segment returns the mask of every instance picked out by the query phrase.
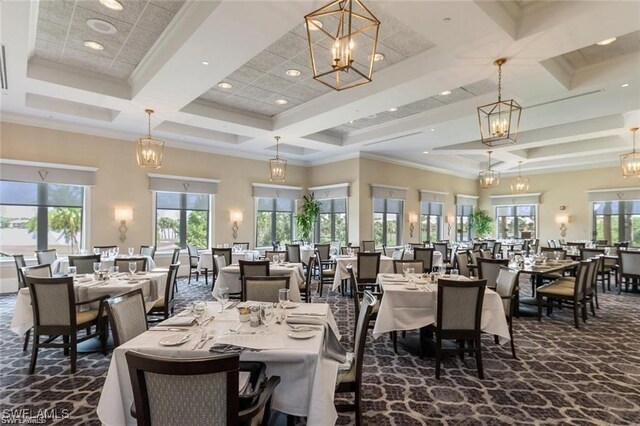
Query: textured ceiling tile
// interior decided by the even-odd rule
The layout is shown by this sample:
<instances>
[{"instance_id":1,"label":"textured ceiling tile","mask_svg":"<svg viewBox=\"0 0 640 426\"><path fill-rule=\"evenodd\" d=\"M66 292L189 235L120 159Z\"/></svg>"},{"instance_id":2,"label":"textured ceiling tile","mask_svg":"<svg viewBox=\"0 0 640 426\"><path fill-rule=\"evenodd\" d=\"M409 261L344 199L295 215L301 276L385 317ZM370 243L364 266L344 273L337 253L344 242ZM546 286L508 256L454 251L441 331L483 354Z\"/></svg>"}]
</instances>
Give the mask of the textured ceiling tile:
<instances>
[{"instance_id":1,"label":"textured ceiling tile","mask_svg":"<svg viewBox=\"0 0 640 426\"><path fill-rule=\"evenodd\" d=\"M266 50L284 58L290 59L298 53L304 50L308 51L308 44L307 39L297 35L295 33L289 32L267 48Z\"/></svg>"},{"instance_id":2,"label":"textured ceiling tile","mask_svg":"<svg viewBox=\"0 0 640 426\"><path fill-rule=\"evenodd\" d=\"M459 88L455 88L457 89L453 89L451 94L447 96L439 96L433 97L437 100L446 104L451 104L465 100L470 99L474 97L474 95L466 91Z\"/></svg>"},{"instance_id":3,"label":"textured ceiling tile","mask_svg":"<svg viewBox=\"0 0 640 426\"><path fill-rule=\"evenodd\" d=\"M394 112L388 111L384 113L388 115L394 117L392 118L398 119L414 115L418 112L416 110L410 109L406 107L398 107L398 110Z\"/></svg>"},{"instance_id":4,"label":"textured ceiling tile","mask_svg":"<svg viewBox=\"0 0 640 426\"><path fill-rule=\"evenodd\" d=\"M43 40L60 44L64 44L66 38L67 30L67 26L62 25L49 21L43 19L39 19L38 21L36 37Z\"/></svg>"},{"instance_id":5,"label":"textured ceiling tile","mask_svg":"<svg viewBox=\"0 0 640 426\"><path fill-rule=\"evenodd\" d=\"M141 17L136 26L156 33L161 33L169 24L174 16L174 14L165 9L154 4L149 3L143 12Z\"/></svg>"},{"instance_id":6,"label":"textured ceiling tile","mask_svg":"<svg viewBox=\"0 0 640 426\"><path fill-rule=\"evenodd\" d=\"M291 30L290 32L291 32L305 39L306 41L307 37L307 33L306 26L304 20L302 20L302 22Z\"/></svg>"},{"instance_id":7,"label":"textured ceiling tile","mask_svg":"<svg viewBox=\"0 0 640 426\"><path fill-rule=\"evenodd\" d=\"M293 83L288 80L269 74L265 74L265 75L252 83L251 85L256 87L270 91L276 93L280 93L284 91L292 85Z\"/></svg>"},{"instance_id":8,"label":"textured ceiling tile","mask_svg":"<svg viewBox=\"0 0 640 426\"><path fill-rule=\"evenodd\" d=\"M283 94L291 98L301 101L305 102L316 98L322 95L322 92L313 89L305 86L297 85L293 85L286 90Z\"/></svg>"},{"instance_id":9,"label":"textured ceiling tile","mask_svg":"<svg viewBox=\"0 0 640 426\"><path fill-rule=\"evenodd\" d=\"M256 103L253 107L253 112L263 115L267 116L272 117L276 115L282 111L276 106L269 105L262 103Z\"/></svg>"},{"instance_id":10,"label":"textured ceiling tile","mask_svg":"<svg viewBox=\"0 0 640 426\"><path fill-rule=\"evenodd\" d=\"M141 50L133 48L123 48L119 53L115 61L121 62L135 66L137 66L142 60L146 54L146 51Z\"/></svg>"},{"instance_id":11,"label":"textured ceiling tile","mask_svg":"<svg viewBox=\"0 0 640 426\"><path fill-rule=\"evenodd\" d=\"M287 59L280 56L267 51L263 51L247 62L245 65L263 72L268 72L284 63Z\"/></svg>"},{"instance_id":12,"label":"textured ceiling tile","mask_svg":"<svg viewBox=\"0 0 640 426\"><path fill-rule=\"evenodd\" d=\"M99 0L78 0L77 4L82 7L92 11L104 14L108 16L132 25L136 23L147 2L146 0L119 0L123 5L123 11L117 11L107 8L100 3Z\"/></svg>"},{"instance_id":13,"label":"textured ceiling tile","mask_svg":"<svg viewBox=\"0 0 640 426\"><path fill-rule=\"evenodd\" d=\"M64 26L68 26L71 20L71 16L74 8L74 2L67 0L50 0L46 1L40 1L39 3L38 20L43 19Z\"/></svg>"},{"instance_id":14,"label":"textured ceiling tile","mask_svg":"<svg viewBox=\"0 0 640 426\"><path fill-rule=\"evenodd\" d=\"M68 65L78 67L82 69L107 75L109 75L109 67L111 63L111 59L72 49L68 47L63 51L62 62Z\"/></svg>"},{"instance_id":15,"label":"textured ceiling tile","mask_svg":"<svg viewBox=\"0 0 640 426\"><path fill-rule=\"evenodd\" d=\"M176 14L185 3L185 1L181 0L152 0L151 3L155 5L163 8L174 14Z\"/></svg>"},{"instance_id":16,"label":"textured ceiling tile","mask_svg":"<svg viewBox=\"0 0 640 426\"><path fill-rule=\"evenodd\" d=\"M118 61L114 62L109 70L109 75L117 78L124 79L128 79L131 74L134 70L136 66Z\"/></svg>"},{"instance_id":17,"label":"textured ceiling tile","mask_svg":"<svg viewBox=\"0 0 640 426\"><path fill-rule=\"evenodd\" d=\"M36 39L35 46L35 55L42 58L55 61L59 61L62 53L63 47L61 44L54 43L39 39Z\"/></svg>"},{"instance_id":18,"label":"textured ceiling tile","mask_svg":"<svg viewBox=\"0 0 640 426\"><path fill-rule=\"evenodd\" d=\"M224 104L227 99L228 99L230 95L222 93L213 89L211 89L201 95L200 98L208 101L217 103Z\"/></svg>"},{"instance_id":19,"label":"textured ceiling tile","mask_svg":"<svg viewBox=\"0 0 640 426\"><path fill-rule=\"evenodd\" d=\"M564 57L574 69L582 68L588 64L586 60L582 54L579 50L577 50L565 54Z\"/></svg>"},{"instance_id":20,"label":"textured ceiling tile","mask_svg":"<svg viewBox=\"0 0 640 426\"><path fill-rule=\"evenodd\" d=\"M261 77L264 73L263 71L257 70L245 65L241 67L223 80L232 80L240 82L245 84L249 84Z\"/></svg>"},{"instance_id":21,"label":"textured ceiling tile","mask_svg":"<svg viewBox=\"0 0 640 426\"><path fill-rule=\"evenodd\" d=\"M66 48L74 49L78 51L85 52L93 56L97 56L103 58L114 58L120 49L121 45L110 40L109 37L101 34L91 34L77 30L72 28L69 33L67 40ZM105 49L100 51L91 49L84 46L84 41L88 40L95 41L102 44Z\"/></svg>"},{"instance_id":22,"label":"textured ceiling tile","mask_svg":"<svg viewBox=\"0 0 640 426\"><path fill-rule=\"evenodd\" d=\"M373 69L380 67L385 67L392 64L397 63L405 59L402 55L386 44L383 41L378 43L377 53L380 53L384 55L384 60L376 62Z\"/></svg>"},{"instance_id":23,"label":"textured ceiling tile","mask_svg":"<svg viewBox=\"0 0 640 426\"><path fill-rule=\"evenodd\" d=\"M301 81L297 84L315 90L323 94L328 92L333 91L332 89L312 78L308 79L301 80Z\"/></svg>"},{"instance_id":24,"label":"textured ceiling tile","mask_svg":"<svg viewBox=\"0 0 640 426\"><path fill-rule=\"evenodd\" d=\"M144 51L145 53L149 51L159 36L159 33L154 33L139 27L135 27L132 31L124 47L127 49L132 48Z\"/></svg>"},{"instance_id":25,"label":"textured ceiling tile","mask_svg":"<svg viewBox=\"0 0 640 426\"><path fill-rule=\"evenodd\" d=\"M309 78L312 74L312 70L308 67L301 64L296 63L292 61L288 61L270 71L270 74L287 80L293 83L297 83L303 79ZM290 69L295 69L301 72L301 75L296 77L288 76L285 72Z\"/></svg>"},{"instance_id":26,"label":"textured ceiling tile","mask_svg":"<svg viewBox=\"0 0 640 426\"><path fill-rule=\"evenodd\" d=\"M238 95L243 97L248 98L255 100L262 101L265 99L269 99L273 97L276 93L259 88L251 86L247 86L238 92Z\"/></svg>"},{"instance_id":27,"label":"textured ceiling tile","mask_svg":"<svg viewBox=\"0 0 640 426\"><path fill-rule=\"evenodd\" d=\"M420 112L426 111L444 106L445 104L436 100L432 98L427 98L405 105L404 107Z\"/></svg>"},{"instance_id":28,"label":"textured ceiling tile","mask_svg":"<svg viewBox=\"0 0 640 426\"><path fill-rule=\"evenodd\" d=\"M403 30L384 38L384 43L399 53L406 57L411 57L434 46L435 45L417 33L413 31Z\"/></svg>"},{"instance_id":29,"label":"textured ceiling tile","mask_svg":"<svg viewBox=\"0 0 640 426\"><path fill-rule=\"evenodd\" d=\"M74 29L95 37L100 37L103 39L107 39L122 44L126 39L132 29L132 25L104 14L95 12L89 9L77 6L71 23L73 29ZM97 32L90 28L87 24L87 19L100 19L108 22L115 26L118 31L114 34L107 35Z\"/></svg>"},{"instance_id":30,"label":"textured ceiling tile","mask_svg":"<svg viewBox=\"0 0 640 426\"><path fill-rule=\"evenodd\" d=\"M471 93L476 96L484 95L488 93L497 92L497 84L493 81L488 79L484 79L470 84L461 88Z\"/></svg>"},{"instance_id":31,"label":"textured ceiling tile","mask_svg":"<svg viewBox=\"0 0 640 426\"><path fill-rule=\"evenodd\" d=\"M208 90L210 91L214 91L224 95L229 95L233 94L237 92L246 86L246 84L228 78L223 81L230 83L233 86L230 88L221 88L216 85L210 89Z\"/></svg>"},{"instance_id":32,"label":"textured ceiling tile","mask_svg":"<svg viewBox=\"0 0 640 426\"><path fill-rule=\"evenodd\" d=\"M311 68L312 64L311 65L311 60L310 53L307 51L303 51L294 56L289 63L294 63L303 66Z\"/></svg>"},{"instance_id":33,"label":"textured ceiling tile","mask_svg":"<svg viewBox=\"0 0 640 426\"><path fill-rule=\"evenodd\" d=\"M379 31L380 33L380 37L384 37L389 36L399 31L407 29L407 26L387 12L381 7L374 3L368 3L367 6L370 10L376 17L381 23Z\"/></svg>"}]
</instances>

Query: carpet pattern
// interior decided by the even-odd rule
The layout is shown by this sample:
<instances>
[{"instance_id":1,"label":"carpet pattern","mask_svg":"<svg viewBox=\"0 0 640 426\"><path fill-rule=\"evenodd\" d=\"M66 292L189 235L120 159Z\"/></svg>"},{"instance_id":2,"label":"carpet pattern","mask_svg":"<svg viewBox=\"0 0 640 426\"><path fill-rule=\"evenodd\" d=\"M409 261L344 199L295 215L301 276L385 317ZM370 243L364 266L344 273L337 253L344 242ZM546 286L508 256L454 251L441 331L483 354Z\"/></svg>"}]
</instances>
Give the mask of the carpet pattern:
<instances>
[{"instance_id":1,"label":"carpet pattern","mask_svg":"<svg viewBox=\"0 0 640 426\"><path fill-rule=\"evenodd\" d=\"M570 424L575 425L640 424L640 294L608 292L600 297L600 308L579 331L574 328L571 309L557 310L539 323L535 318L515 319L514 332L518 360L512 359L509 347L496 345L492 336L483 336L483 354L485 380L479 380L473 358L449 358L444 361L440 380L435 379L434 359L421 360L400 347L398 355L394 354L391 342L386 336L375 340L368 337L363 382L363 418L366 425ZM57 349L41 349L35 374L27 375L30 351L22 352L23 340L9 330L16 294L0 296L0 387L1 421L5 424L16 423L10 416L26 409L31 416L43 413L52 417L42 424L99 424L95 411L111 357L97 353L79 355L76 375L69 374L69 360ZM332 293L316 300L330 303L347 347L353 332L354 311L352 299ZM203 281L189 284L181 278L177 302L177 309L185 308L191 301L212 298ZM353 415L339 415L339 425L354 424Z\"/></svg>"}]
</instances>

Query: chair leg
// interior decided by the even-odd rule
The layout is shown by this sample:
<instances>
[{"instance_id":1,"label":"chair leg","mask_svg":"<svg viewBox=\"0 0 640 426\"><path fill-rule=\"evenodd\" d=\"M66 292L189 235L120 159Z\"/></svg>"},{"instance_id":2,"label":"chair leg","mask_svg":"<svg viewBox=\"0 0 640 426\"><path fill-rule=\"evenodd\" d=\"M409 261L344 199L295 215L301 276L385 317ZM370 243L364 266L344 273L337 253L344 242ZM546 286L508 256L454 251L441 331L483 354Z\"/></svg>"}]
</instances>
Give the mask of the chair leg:
<instances>
[{"instance_id":1,"label":"chair leg","mask_svg":"<svg viewBox=\"0 0 640 426\"><path fill-rule=\"evenodd\" d=\"M70 336L66 335L64 336L63 337L63 342L66 346L63 349L63 353L66 357L67 356L69 355L69 337Z\"/></svg>"},{"instance_id":2,"label":"chair leg","mask_svg":"<svg viewBox=\"0 0 640 426\"><path fill-rule=\"evenodd\" d=\"M362 424L361 407L360 409L361 403L360 387L356 387L354 401L355 408L355 412L356 426L360 426Z\"/></svg>"},{"instance_id":3,"label":"chair leg","mask_svg":"<svg viewBox=\"0 0 640 426\"><path fill-rule=\"evenodd\" d=\"M542 316L542 298L539 294L537 297L538 313L538 320L540 323Z\"/></svg>"},{"instance_id":4,"label":"chair leg","mask_svg":"<svg viewBox=\"0 0 640 426\"><path fill-rule=\"evenodd\" d=\"M477 365L478 373L480 379L484 379L483 367L482 360L481 341L479 337L475 339L476 361Z\"/></svg>"},{"instance_id":5,"label":"chair leg","mask_svg":"<svg viewBox=\"0 0 640 426\"><path fill-rule=\"evenodd\" d=\"M205 278L205 286L209 287L208 286L208 269L204 269L204 273L203 274Z\"/></svg>"},{"instance_id":6,"label":"chair leg","mask_svg":"<svg viewBox=\"0 0 640 426\"><path fill-rule=\"evenodd\" d=\"M77 337L75 333L71 335L71 345L70 349L71 355L71 373L75 373L76 371L77 357Z\"/></svg>"},{"instance_id":7,"label":"chair leg","mask_svg":"<svg viewBox=\"0 0 640 426\"><path fill-rule=\"evenodd\" d=\"M578 302L574 302L573 309L575 326L578 330L580 328L579 323L579 313L580 305Z\"/></svg>"},{"instance_id":8,"label":"chair leg","mask_svg":"<svg viewBox=\"0 0 640 426\"><path fill-rule=\"evenodd\" d=\"M441 346L442 342L438 341L436 345L436 379L440 379L441 360L442 356L441 351Z\"/></svg>"},{"instance_id":9,"label":"chair leg","mask_svg":"<svg viewBox=\"0 0 640 426\"><path fill-rule=\"evenodd\" d=\"M38 354L40 336L34 332L32 349L31 362L30 360L29 374L33 374L34 372Z\"/></svg>"},{"instance_id":10,"label":"chair leg","mask_svg":"<svg viewBox=\"0 0 640 426\"><path fill-rule=\"evenodd\" d=\"M26 351L28 347L29 342L30 338L31 330L30 328L25 334L25 337L23 347L23 351Z\"/></svg>"},{"instance_id":11,"label":"chair leg","mask_svg":"<svg viewBox=\"0 0 640 426\"><path fill-rule=\"evenodd\" d=\"M192 273L193 275L193 270L191 269L190 268L189 273L188 283L190 286L191 279Z\"/></svg>"},{"instance_id":12,"label":"chair leg","mask_svg":"<svg viewBox=\"0 0 640 426\"><path fill-rule=\"evenodd\" d=\"M397 331L392 331L391 334L391 338L393 343L394 351L395 354L398 354L397 343Z\"/></svg>"}]
</instances>

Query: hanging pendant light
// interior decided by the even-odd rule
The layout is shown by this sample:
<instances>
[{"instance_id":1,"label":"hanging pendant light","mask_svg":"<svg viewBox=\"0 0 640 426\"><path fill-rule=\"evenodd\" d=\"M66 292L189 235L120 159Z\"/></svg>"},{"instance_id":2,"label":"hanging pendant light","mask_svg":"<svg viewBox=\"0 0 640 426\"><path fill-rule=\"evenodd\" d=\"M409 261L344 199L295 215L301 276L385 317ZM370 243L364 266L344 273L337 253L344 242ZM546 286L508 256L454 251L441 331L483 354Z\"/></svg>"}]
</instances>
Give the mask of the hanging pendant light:
<instances>
[{"instance_id":1,"label":"hanging pendant light","mask_svg":"<svg viewBox=\"0 0 640 426\"><path fill-rule=\"evenodd\" d=\"M360 0L336 0L305 16L305 20L314 79L338 91L371 82L374 62L381 60L384 56L376 52L380 22L367 8Z\"/></svg>"},{"instance_id":2,"label":"hanging pendant light","mask_svg":"<svg viewBox=\"0 0 640 426\"><path fill-rule=\"evenodd\" d=\"M639 129L638 126L630 129L633 134L633 152L625 154L620 156L622 171L624 177L627 178L627 177L640 176L640 152L636 152L636 133Z\"/></svg>"},{"instance_id":3,"label":"hanging pendant light","mask_svg":"<svg viewBox=\"0 0 640 426\"><path fill-rule=\"evenodd\" d=\"M500 180L500 172L491 169L491 157L492 151L488 151L489 158L488 169L479 173L479 179L481 188L489 188L498 187Z\"/></svg>"},{"instance_id":4,"label":"hanging pendant light","mask_svg":"<svg viewBox=\"0 0 640 426\"><path fill-rule=\"evenodd\" d=\"M280 136L275 136L276 144L276 157L270 160L269 161L270 177L270 181L275 182L285 182L286 169L287 161L280 159L279 154L279 144Z\"/></svg>"},{"instance_id":5,"label":"hanging pendant light","mask_svg":"<svg viewBox=\"0 0 640 426\"><path fill-rule=\"evenodd\" d=\"M506 58L499 58L494 63L498 68L498 98L497 102L478 107L477 109L481 138L482 143L490 147L507 145L516 143L518 138L520 118L522 109L514 99L502 101L502 65L507 62Z\"/></svg>"},{"instance_id":6,"label":"hanging pendant light","mask_svg":"<svg viewBox=\"0 0 640 426\"><path fill-rule=\"evenodd\" d=\"M157 169L161 167L163 154L164 145L163 141L152 138L150 129L151 127L150 123L151 115L155 112L151 109L146 109L145 111L148 115L148 133L147 137L141 137L136 140L136 145L137 163L139 167L146 168Z\"/></svg>"},{"instance_id":7,"label":"hanging pendant light","mask_svg":"<svg viewBox=\"0 0 640 426\"><path fill-rule=\"evenodd\" d=\"M521 167L522 161L519 161L519 174L517 178L512 181L511 186L511 192L518 194L528 192L529 188L530 179L525 177L524 179L521 175Z\"/></svg>"}]
</instances>

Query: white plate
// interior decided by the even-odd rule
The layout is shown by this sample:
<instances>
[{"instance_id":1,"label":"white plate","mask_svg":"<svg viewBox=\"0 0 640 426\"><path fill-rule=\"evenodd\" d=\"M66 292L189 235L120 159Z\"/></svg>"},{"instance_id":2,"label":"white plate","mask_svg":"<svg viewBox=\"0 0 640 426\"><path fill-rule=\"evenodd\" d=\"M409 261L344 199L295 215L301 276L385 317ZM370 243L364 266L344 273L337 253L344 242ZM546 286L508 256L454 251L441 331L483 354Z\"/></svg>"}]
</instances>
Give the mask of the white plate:
<instances>
[{"instance_id":1,"label":"white plate","mask_svg":"<svg viewBox=\"0 0 640 426\"><path fill-rule=\"evenodd\" d=\"M167 346L176 346L181 345L189 341L190 335L180 334L173 334L162 338L159 342L160 345Z\"/></svg>"},{"instance_id":2,"label":"white plate","mask_svg":"<svg viewBox=\"0 0 640 426\"><path fill-rule=\"evenodd\" d=\"M403 278L402 275L390 274L382 274L382 277L385 278L393 279L398 277Z\"/></svg>"},{"instance_id":3,"label":"white plate","mask_svg":"<svg viewBox=\"0 0 640 426\"><path fill-rule=\"evenodd\" d=\"M146 272L144 271L138 271L134 273L137 275L146 275Z\"/></svg>"},{"instance_id":4,"label":"white plate","mask_svg":"<svg viewBox=\"0 0 640 426\"><path fill-rule=\"evenodd\" d=\"M308 339L314 337L317 333L313 331L292 331L288 333L288 336L295 339Z\"/></svg>"},{"instance_id":5,"label":"white plate","mask_svg":"<svg viewBox=\"0 0 640 426\"><path fill-rule=\"evenodd\" d=\"M289 302L286 307L286 309L291 309L296 308L301 305L299 304L301 303L296 302Z\"/></svg>"},{"instance_id":6,"label":"white plate","mask_svg":"<svg viewBox=\"0 0 640 426\"><path fill-rule=\"evenodd\" d=\"M407 290L417 290L420 288L416 286L405 286L404 288Z\"/></svg>"}]
</instances>

